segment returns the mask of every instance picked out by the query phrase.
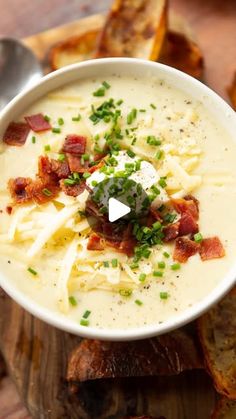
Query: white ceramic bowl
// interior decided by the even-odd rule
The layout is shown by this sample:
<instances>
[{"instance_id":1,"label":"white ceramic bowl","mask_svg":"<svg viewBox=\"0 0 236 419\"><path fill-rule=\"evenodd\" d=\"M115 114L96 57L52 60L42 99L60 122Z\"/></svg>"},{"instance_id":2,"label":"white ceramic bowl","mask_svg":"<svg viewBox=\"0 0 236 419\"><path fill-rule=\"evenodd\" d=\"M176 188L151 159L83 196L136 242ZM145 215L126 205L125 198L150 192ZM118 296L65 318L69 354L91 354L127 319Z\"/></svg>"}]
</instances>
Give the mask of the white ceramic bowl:
<instances>
[{"instance_id":1,"label":"white ceramic bowl","mask_svg":"<svg viewBox=\"0 0 236 419\"><path fill-rule=\"evenodd\" d=\"M130 75L147 78L155 77L160 78L177 87L187 94L204 103L205 107L230 135L236 139L236 114L225 101L202 83L179 71L162 64L136 59L121 58L111 58L106 59L93 60L69 66L46 76L33 87L19 95L5 108L1 115L0 122L0 139L9 122L16 119L27 108L45 94L66 84L83 78L106 77L113 74ZM152 325L124 330L99 329L90 327L86 328L71 320L61 315L46 309L18 290L8 278L0 273L0 285L13 299L33 315L58 328L81 336L106 340L131 340L144 338L164 333L181 326L199 316L222 297L233 286L236 276L236 263L212 292L201 301L190 308L183 313L161 324Z\"/></svg>"}]
</instances>

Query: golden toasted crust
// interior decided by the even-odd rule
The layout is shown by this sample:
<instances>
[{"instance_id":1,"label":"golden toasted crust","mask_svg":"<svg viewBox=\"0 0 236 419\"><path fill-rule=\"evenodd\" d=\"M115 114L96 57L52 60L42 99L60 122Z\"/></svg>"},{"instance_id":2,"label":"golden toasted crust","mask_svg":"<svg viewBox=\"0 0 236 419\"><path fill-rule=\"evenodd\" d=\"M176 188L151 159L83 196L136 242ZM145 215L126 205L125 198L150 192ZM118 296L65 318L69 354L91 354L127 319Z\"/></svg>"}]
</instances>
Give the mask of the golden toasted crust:
<instances>
[{"instance_id":1,"label":"golden toasted crust","mask_svg":"<svg viewBox=\"0 0 236 419\"><path fill-rule=\"evenodd\" d=\"M235 419L236 417L236 401L225 399L227 398L222 398L217 404L217 405L211 417L211 419Z\"/></svg>"},{"instance_id":2,"label":"golden toasted crust","mask_svg":"<svg viewBox=\"0 0 236 419\"><path fill-rule=\"evenodd\" d=\"M236 72L235 72L233 80L231 86L228 87L228 92L232 105L233 108L236 112Z\"/></svg>"},{"instance_id":3,"label":"golden toasted crust","mask_svg":"<svg viewBox=\"0 0 236 419\"><path fill-rule=\"evenodd\" d=\"M99 30L95 29L96 30L91 30L81 35L68 38L67 40L61 42L53 47L52 48L49 55L49 62L52 70L58 69L67 65L86 60L93 58L96 42L98 36Z\"/></svg>"},{"instance_id":4,"label":"golden toasted crust","mask_svg":"<svg viewBox=\"0 0 236 419\"><path fill-rule=\"evenodd\" d=\"M167 0L115 0L108 15L104 26L99 37L97 48L95 53L95 57L108 57L123 56L140 58L154 60L158 59L167 28Z\"/></svg>"},{"instance_id":5,"label":"golden toasted crust","mask_svg":"<svg viewBox=\"0 0 236 419\"><path fill-rule=\"evenodd\" d=\"M166 37L161 53L160 57L158 61L180 70L198 79L202 79L203 75L204 65L202 52L196 43L183 33L179 33L174 31L169 30Z\"/></svg>"},{"instance_id":6,"label":"golden toasted crust","mask_svg":"<svg viewBox=\"0 0 236 419\"><path fill-rule=\"evenodd\" d=\"M224 299L198 320L198 325L199 335L203 350L207 369L214 380L214 384L217 391L228 398L233 400L236 399L236 315L236 286Z\"/></svg>"}]
</instances>

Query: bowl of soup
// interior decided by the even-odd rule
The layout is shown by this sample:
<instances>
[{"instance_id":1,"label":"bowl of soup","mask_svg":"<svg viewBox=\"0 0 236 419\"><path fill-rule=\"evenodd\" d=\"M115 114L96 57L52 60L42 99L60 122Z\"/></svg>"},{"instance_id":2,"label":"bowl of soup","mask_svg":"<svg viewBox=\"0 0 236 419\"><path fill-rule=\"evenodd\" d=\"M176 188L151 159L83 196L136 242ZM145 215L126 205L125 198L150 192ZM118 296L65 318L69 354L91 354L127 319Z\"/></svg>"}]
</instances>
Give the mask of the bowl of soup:
<instances>
[{"instance_id":1,"label":"bowl of soup","mask_svg":"<svg viewBox=\"0 0 236 419\"><path fill-rule=\"evenodd\" d=\"M0 286L19 304L35 316L60 329L91 338L118 340L138 339L165 333L196 318L222 297L235 284L236 268L235 254L236 246L235 216L236 198L236 116L232 109L215 93L198 81L179 71L164 65L136 59L114 58L94 60L70 66L44 77L37 85L16 97L2 112L0 126L0 261Z\"/></svg>"}]
</instances>

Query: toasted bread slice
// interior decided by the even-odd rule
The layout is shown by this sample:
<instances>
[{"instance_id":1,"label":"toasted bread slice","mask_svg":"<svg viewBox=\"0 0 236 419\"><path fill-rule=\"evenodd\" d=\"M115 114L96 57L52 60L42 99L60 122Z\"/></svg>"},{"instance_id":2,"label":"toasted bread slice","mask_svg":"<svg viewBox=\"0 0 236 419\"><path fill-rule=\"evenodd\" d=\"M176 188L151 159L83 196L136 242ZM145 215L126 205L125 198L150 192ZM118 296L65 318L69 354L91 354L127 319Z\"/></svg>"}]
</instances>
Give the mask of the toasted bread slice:
<instances>
[{"instance_id":1,"label":"toasted bread slice","mask_svg":"<svg viewBox=\"0 0 236 419\"><path fill-rule=\"evenodd\" d=\"M69 383L78 383L104 378L139 377L145 376L174 375L185 370L203 368L202 360L198 350L197 343L193 335L183 330L179 330L162 336L150 339L130 342L106 342L84 339L72 353L68 363L67 379Z\"/></svg>"},{"instance_id":2,"label":"toasted bread slice","mask_svg":"<svg viewBox=\"0 0 236 419\"><path fill-rule=\"evenodd\" d=\"M236 314L236 286L226 297L208 312L199 319L198 324L199 335L205 358L207 368L214 381L214 384L217 391L228 398L233 400L236 399Z\"/></svg>"},{"instance_id":3,"label":"toasted bread slice","mask_svg":"<svg viewBox=\"0 0 236 419\"><path fill-rule=\"evenodd\" d=\"M222 398L217 404L216 408L213 413L211 417L211 419L235 419L236 417L236 401L225 399L227 398Z\"/></svg>"},{"instance_id":4,"label":"toasted bread slice","mask_svg":"<svg viewBox=\"0 0 236 419\"><path fill-rule=\"evenodd\" d=\"M193 40L188 37L183 33L179 33L174 31L168 31L162 50L159 61L170 66L178 69L198 79L202 79L203 77L204 64L203 63L203 56L199 47Z\"/></svg>"},{"instance_id":5,"label":"toasted bread slice","mask_svg":"<svg viewBox=\"0 0 236 419\"><path fill-rule=\"evenodd\" d=\"M234 77L232 83L228 88L228 92L232 105L233 108L236 112L236 73L235 71Z\"/></svg>"},{"instance_id":6,"label":"toasted bread slice","mask_svg":"<svg viewBox=\"0 0 236 419\"><path fill-rule=\"evenodd\" d=\"M95 47L97 38L99 33L99 29L95 29L78 36L71 37L66 40L61 42L56 45L51 49L49 57L50 65L52 70L56 70L62 67L78 62L84 61L92 58L94 54Z\"/></svg>"},{"instance_id":7,"label":"toasted bread slice","mask_svg":"<svg viewBox=\"0 0 236 419\"><path fill-rule=\"evenodd\" d=\"M133 57L152 60L157 60L159 56L166 32L167 28L167 0L115 0L108 15L104 26L99 37L97 48L95 53L95 57Z\"/></svg>"}]
</instances>

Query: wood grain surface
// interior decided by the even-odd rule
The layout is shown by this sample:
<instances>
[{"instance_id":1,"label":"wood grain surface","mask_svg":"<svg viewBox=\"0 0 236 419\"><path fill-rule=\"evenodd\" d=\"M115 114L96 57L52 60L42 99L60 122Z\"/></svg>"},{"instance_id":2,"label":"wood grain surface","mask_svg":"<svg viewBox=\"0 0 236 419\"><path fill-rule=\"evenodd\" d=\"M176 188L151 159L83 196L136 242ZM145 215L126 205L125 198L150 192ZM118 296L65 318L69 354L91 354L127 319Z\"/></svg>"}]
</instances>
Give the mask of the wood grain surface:
<instances>
[{"instance_id":1,"label":"wood grain surface","mask_svg":"<svg viewBox=\"0 0 236 419\"><path fill-rule=\"evenodd\" d=\"M78 342L78 338L59 331L34 318L23 310L2 292L0 296L0 345L7 363L8 369L17 387L21 397L33 418L37 419L92 418L120 418L127 413L149 413L155 415L164 415L168 419L208 419L215 402L216 396L209 379L204 372L187 373L172 379L138 380L101 382L96 387L92 382L84 387L80 397L70 396L64 379L66 370L68 355ZM226 90L236 68L236 0L170 0L171 6L188 20L202 50L205 58L205 82L227 99ZM34 48L40 59L44 60L44 53L50 44L81 30L79 23L71 23L68 28L48 32L46 37L30 37L33 33L44 31L58 25L66 24L86 15L103 11L111 4L110 0L89 1L69 0L0 0L0 35L22 37L28 37L26 42ZM5 377L0 383L0 419L24 419L28 417L15 392L15 388L9 378ZM88 22L99 22L92 17ZM42 39L47 39L47 43L43 46Z\"/></svg>"}]
</instances>

